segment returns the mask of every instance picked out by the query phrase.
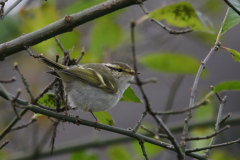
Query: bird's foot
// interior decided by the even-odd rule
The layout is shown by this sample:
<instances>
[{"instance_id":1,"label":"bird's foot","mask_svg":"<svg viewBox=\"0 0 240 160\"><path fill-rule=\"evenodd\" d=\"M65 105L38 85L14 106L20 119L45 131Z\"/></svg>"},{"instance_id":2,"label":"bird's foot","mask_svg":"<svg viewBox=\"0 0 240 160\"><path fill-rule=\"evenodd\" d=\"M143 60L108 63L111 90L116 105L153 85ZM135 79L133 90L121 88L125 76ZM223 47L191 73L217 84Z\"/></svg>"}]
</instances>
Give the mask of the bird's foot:
<instances>
[{"instance_id":1,"label":"bird's foot","mask_svg":"<svg viewBox=\"0 0 240 160\"><path fill-rule=\"evenodd\" d=\"M96 126L95 130L101 131L102 130L98 128L98 124L100 123L98 119L96 119L97 128Z\"/></svg>"},{"instance_id":2,"label":"bird's foot","mask_svg":"<svg viewBox=\"0 0 240 160\"><path fill-rule=\"evenodd\" d=\"M79 119L79 116L76 116L76 125L78 125L79 127L80 123L78 123L82 120Z\"/></svg>"}]
</instances>

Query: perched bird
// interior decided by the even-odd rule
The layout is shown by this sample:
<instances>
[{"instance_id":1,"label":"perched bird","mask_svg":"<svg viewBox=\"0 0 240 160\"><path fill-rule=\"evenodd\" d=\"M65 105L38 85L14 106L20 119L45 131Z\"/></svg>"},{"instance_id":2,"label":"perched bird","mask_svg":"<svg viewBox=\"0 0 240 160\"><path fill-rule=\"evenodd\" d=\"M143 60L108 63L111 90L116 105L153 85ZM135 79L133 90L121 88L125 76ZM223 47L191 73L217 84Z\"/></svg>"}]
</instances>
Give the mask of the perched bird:
<instances>
[{"instance_id":1,"label":"perched bird","mask_svg":"<svg viewBox=\"0 0 240 160\"><path fill-rule=\"evenodd\" d=\"M119 62L103 63L91 63L80 65L69 66L65 66L44 57L40 56L39 60L47 66L53 70L48 73L53 74L61 79L65 88L65 91L68 97L69 102L72 107L82 111L91 112L98 123L97 119L92 112L104 111L109 109L115 106L118 102L121 97L130 84L130 82L137 73L128 65L124 63Z\"/></svg>"}]
</instances>

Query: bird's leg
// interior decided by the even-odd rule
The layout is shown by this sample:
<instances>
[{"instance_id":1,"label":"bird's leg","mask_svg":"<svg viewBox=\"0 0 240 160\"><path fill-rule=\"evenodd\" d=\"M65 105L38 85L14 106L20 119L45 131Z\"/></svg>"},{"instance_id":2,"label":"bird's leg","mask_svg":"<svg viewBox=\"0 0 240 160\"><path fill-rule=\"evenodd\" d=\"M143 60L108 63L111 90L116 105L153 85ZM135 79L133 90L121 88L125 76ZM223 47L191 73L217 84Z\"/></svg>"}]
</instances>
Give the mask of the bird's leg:
<instances>
[{"instance_id":1,"label":"bird's leg","mask_svg":"<svg viewBox=\"0 0 240 160\"><path fill-rule=\"evenodd\" d=\"M92 114L96 121L96 124L99 124L100 123L96 116L95 116L91 110L88 111Z\"/></svg>"},{"instance_id":2,"label":"bird's leg","mask_svg":"<svg viewBox=\"0 0 240 160\"><path fill-rule=\"evenodd\" d=\"M91 110L88 111L93 115L93 116L96 120L96 124L98 125L100 123L96 116L95 116ZM100 131L100 130L97 126L95 129L99 131Z\"/></svg>"}]
</instances>

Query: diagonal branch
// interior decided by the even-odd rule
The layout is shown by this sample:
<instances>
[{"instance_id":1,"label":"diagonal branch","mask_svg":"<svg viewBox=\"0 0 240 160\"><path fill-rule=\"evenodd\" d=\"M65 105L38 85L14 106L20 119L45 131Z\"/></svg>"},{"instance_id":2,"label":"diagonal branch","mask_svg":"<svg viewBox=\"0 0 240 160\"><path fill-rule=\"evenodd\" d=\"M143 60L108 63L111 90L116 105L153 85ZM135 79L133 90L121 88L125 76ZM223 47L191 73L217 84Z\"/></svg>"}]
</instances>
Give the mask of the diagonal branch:
<instances>
[{"instance_id":1,"label":"diagonal branch","mask_svg":"<svg viewBox=\"0 0 240 160\"><path fill-rule=\"evenodd\" d=\"M210 102L206 100L205 100L201 102L197 104L196 104L192 107L181 110L172 111L174 110L167 111L157 112L153 112L154 114L161 115L169 115L180 114L184 113L188 111L190 111L204 105L206 105Z\"/></svg>"},{"instance_id":2,"label":"diagonal branch","mask_svg":"<svg viewBox=\"0 0 240 160\"><path fill-rule=\"evenodd\" d=\"M25 50L24 46L33 46L41 42L58 35L63 33L72 31L74 28L85 23L95 19L113 12L118 10L138 3L137 0L114 0L110 1L107 1L94 6L74 14L68 15L61 19L55 22L35 31L21 36L15 39L0 45L0 60L4 60L4 58L13 54L18 53L19 53L19 51Z\"/></svg>"},{"instance_id":3,"label":"diagonal branch","mask_svg":"<svg viewBox=\"0 0 240 160\"><path fill-rule=\"evenodd\" d=\"M199 140L208 139L213 137L217 135L218 134L219 134L225 130L230 128L230 126L228 125L226 126L220 130L210 135L202 137L190 137L186 138L186 141Z\"/></svg>"},{"instance_id":4,"label":"diagonal branch","mask_svg":"<svg viewBox=\"0 0 240 160\"><path fill-rule=\"evenodd\" d=\"M3 20L6 15L19 4L22 0L16 0L5 12L1 15L0 16L0 21Z\"/></svg>"},{"instance_id":5,"label":"diagonal branch","mask_svg":"<svg viewBox=\"0 0 240 160\"><path fill-rule=\"evenodd\" d=\"M221 120L222 111L225 104L226 102L226 97L227 99L226 95L222 100L221 98L221 102L219 108L217 119L217 121L215 125L215 132L218 132L219 130L220 125L219 124ZM214 144L216 137L215 135L211 140L210 144L208 145L211 146ZM210 151L210 148L206 150L205 155L208 156Z\"/></svg>"},{"instance_id":6,"label":"diagonal branch","mask_svg":"<svg viewBox=\"0 0 240 160\"><path fill-rule=\"evenodd\" d=\"M28 106L27 110L30 110L35 113L38 113L51 117L61 120L67 121L75 124L77 123L95 128L97 127L97 128L108 131L124 135L134 138L138 140L143 140L146 142L165 148L172 151L176 152L176 150L173 145L160 141L158 141L140 134L132 132L131 130L122 129L117 127L110 126L102 124L96 124L95 122L91 122L83 119L79 120L78 118L74 117L72 117L60 114L46 110L45 110L34 105L30 104L26 101L19 99L16 100L16 101L19 105ZM205 156L200 155L192 153L188 153L187 155L200 160L207 160ZM8 100L8 98L1 89L0 91L0 96ZM8 93L8 96L13 97L13 96Z\"/></svg>"},{"instance_id":7,"label":"diagonal branch","mask_svg":"<svg viewBox=\"0 0 240 160\"><path fill-rule=\"evenodd\" d=\"M139 145L140 145L144 156L146 160L150 160L149 159L146 152L144 144L144 142L145 141L141 140L139 141Z\"/></svg>"},{"instance_id":8,"label":"diagonal branch","mask_svg":"<svg viewBox=\"0 0 240 160\"><path fill-rule=\"evenodd\" d=\"M231 8L239 15L240 15L240 11L228 0L224 0L227 5Z\"/></svg>"},{"instance_id":9,"label":"diagonal branch","mask_svg":"<svg viewBox=\"0 0 240 160\"><path fill-rule=\"evenodd\" d=\"M194 105L195 97L197 89L198 82L203 69L204 69L206 64L210 57L212 53L218 49L218 47L215 43L215 45L210 51L204 60L205 61L202 61L196 76L194 82L193 86L191 90L190 100L189 104L189 108L193 107ZM181 141L181 150L184 152L186 145L186 144L185 140L188 134L188 122L191 118L191 111L188 111L187 113L187 117L186 117L184 125L183 130Z\"/></svg>"},{"instance_id":10,"label":"diagonal branch","mask_svg":"<svg viewBox=\"0 0 240 160\"><path fill-rule=\"evenodd\" d=\"M11 83L17 80L16 79L15 77L14 77L13 76L11 80L0 80L0 83Z\"/></svg>"},{"instance_id":11,"label":"diagonal branch","mask_svg":"<svg viewBox=\"0 0 240 160\"><path fill-rule=\"evenodd\" d=\"M154 114L151 108L150 107L150 103L148 98L144 90L143 91L142 83L139 78L137 74L135 77L136 79L136 83L140 90L142 94L143 98L145 102L145 107L147 112L155 119L159 126L161 126L167 135L168 135L169 139L173 145L172 148L174 148L176 150L178 159L180 160L184 159L184 155L182 151L181 151L179 146L171 132L163 122L161 118ZM135 72L137 72L137 63L136 59L135 44L135 37L134 35L135 23L133 20L131 23L131 44L133 60L133 64Z\"/></svg>"},{"instance_id":12,"label":"diagonal branch","mask_svg":"<svg viewBox=\"0 0 240 160\"><path fill-rule=\"evenodd\" d=\"M231 145L236 143L240 143L240 139L233 141L220 144L208 146L194 149L190 149L186 150L186 153L193 152L195 152L203 150L215 148L225 146Z\"/></svg>"},{"instance_id":13,"label":"diagonal branch","mask_svg":"<svg viewBox=\"0 0 240 160\"><path fill-rule=\"evenodd\" d=\"M157 20L155 19L151 19L151 21L155 22L155 23L168 32L170 33L168 34L174 34L176 35L188 33L192 31L191 29L186 29L181 31L177 31L170 28L166 26ZM146 15L150 13L149 12L145 5L142 3L139 4L142 9Z\"/></svg>"},{"instance_id":14,"label":"diagonal branch","mask_svg":"<svg viewBox=\"0 0 240 160\"><path fill-rule=\"evenodd\" d=\"M0 150L9 143L9 140L7 140L0 146Z\"/></svg>"}]
</instances>

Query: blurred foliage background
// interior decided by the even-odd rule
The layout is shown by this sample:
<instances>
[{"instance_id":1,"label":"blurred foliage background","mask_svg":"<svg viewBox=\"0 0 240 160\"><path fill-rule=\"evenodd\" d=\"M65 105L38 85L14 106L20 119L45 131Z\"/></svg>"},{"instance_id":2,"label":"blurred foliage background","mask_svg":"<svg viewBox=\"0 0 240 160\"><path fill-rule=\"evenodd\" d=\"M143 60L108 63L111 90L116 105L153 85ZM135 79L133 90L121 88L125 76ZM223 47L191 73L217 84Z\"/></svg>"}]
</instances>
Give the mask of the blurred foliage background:
<instances>
[{"instance_id":1,"label":"blurred foliage background","mask_svg":"<svg viewBox=\"0 0 240 160\"><path fill-rule=\"evenodd\" d=\"M146 20L136 27L136 45L137 55L139 59L140 77L144 80L155 76L159 82L144 86L150 100L153 110L161 110L165 108L171 86L179 75L184 75L184 79L179 88L173 104L175 110L187 107L190 95L189 90L193 83L194 75L201 61L213 46L227 7L224 3L217 0L189 1L195 9L207 15L213 24L215 33L211 34L206 32L193 32L181 35L171 35L149 20ZM119 61L131 64L131 57L130 31L129 22L133 19L137 20L145 15L139 6L131 6L84 24L67 33L57 36L66 50L71 50L71 57L78 58L83 46L87 52L80 63ZM25 0L21 7L0 22L0 44L34 31L58 20L66 15L70 15L100 3L105 0L95 0L67 1L61 0L37 1ZM47 69L24 51L9 57L0 63L0 79L9 79L13 76L17 77L17 82L4 85L10 93L16 93L17 88L22 88L23 92L20 97L24 99L29 99L18 74L13 69L13 63L17 61L30 86L31 90L35 96L52 80L52 76L44 73ZM18 154L27 154L41 151L43 149L49 150L48 146L51 137L52 123L47 117L40 117L36 123L24 129L9 133L4 139L10 139L10 143L0 152L0 159L10 159ZM117 160L144 159L141 149L137 141L109 146L102 148L76 151L72 153L64 154L42 158L48 160L77 160L83 156L82 160L98 160L102 159ZM206 67L207 69L200 80L198 92L199 101L209 90L209 86L228 80L238 80L240 77L238 73L240 65L232 60L226 51L220 50L213 55ZM59 125L55 144L55 148L76 142L82 143L83 139L95 140L117 135L104 131L98 132L92 128L64 123ZM144 104L139 104L124 102L120 102L117 106L109 111L114 119L117 127L127 128L134 127L144 110ZM30 48L36 54L41 54L54 60L57 53L62 59L63 53L52 38ZM210 159L223 160L239 160L239 144L212 150ZM218 101L213 96L210 104L201 108L194 112L192 121L199 121L217 117ZM15 117L9 103L0 98L0 131ZM176 154L150 144L145 144L146 150L151 159L174 159ZM220 41L225 45L240 51L238 32L240 32L239 28L235 27L223 35ZM229 98L223 113L234 112L239 112L240 94L236 92L227 93ZM176 72L169 71L163 64L161 70L151 69L156 64L152 61L158 56L165 58L160 64L167 62L171 66L179 68L185 67L192 70L187 73L180 70ZM226 131L217 139L217 143L234 140L240 137L235 130L239 130L239 126L235 126L230 130ZM175 0L161 1L157 0L145 1L145 5L151 10L176 2ZM195 136L201 136L213 133L214 126L191 130L190 135ZM170 116L168 123L183 122L186 114ZM201 147L209 144L209 140L190 143L187 147ZM91 114L71 111L71 113L85 119L92 120ZM155 130L153 119L148 115L143 124ZM28 122L33 114L29 112L17 125ZM132 85L135 92L140 96L138 88ZM168 57L168 53L173 53L173 57ZM174 134L179 138L181 134ZM43 146L38 148L42 141ZM146 55L150 55L147 60Z\"/></svg>"}]
</instances>

